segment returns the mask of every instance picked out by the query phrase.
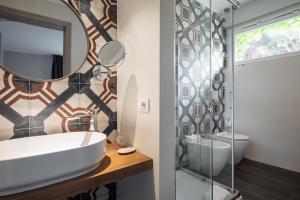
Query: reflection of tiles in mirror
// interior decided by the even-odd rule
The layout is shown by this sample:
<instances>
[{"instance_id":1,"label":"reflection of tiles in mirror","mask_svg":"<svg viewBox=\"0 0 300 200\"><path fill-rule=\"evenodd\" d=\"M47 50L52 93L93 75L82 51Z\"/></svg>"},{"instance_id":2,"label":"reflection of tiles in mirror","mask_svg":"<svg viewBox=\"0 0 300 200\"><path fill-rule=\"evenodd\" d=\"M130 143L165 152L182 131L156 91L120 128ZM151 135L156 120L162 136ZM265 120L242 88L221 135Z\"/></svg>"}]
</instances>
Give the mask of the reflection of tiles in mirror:
<instances>
[{"instance_id":1,"label":"reflection of tiles in mirror","mask_svg":"<svg viewBox=\"0 0 300 200\"><path fill-rule=\"evenodd\" d=\"M107 42L116 39L117 0L82 0L79 6L78 0L63 0L80 13L87 31L90 47L88 55L84 64L80 70L68 78L59 81L45 82L40 83L19 78L8 72L0 68L0 140L47 134L85 130L89 130L89 117L86 116L91 108L97 111L98 131L103 132L111 139L114 134L117 124L116 102L117 96L117 73L115 71L104 80L100 81L94 80L92 76L92 68L98 63L97 59L97 55L101 47ZM95 188L83 194L75 195L71 199L102 199L115 199L115 189L100 195L102 189Z\"/></svg>"}]
</instances>

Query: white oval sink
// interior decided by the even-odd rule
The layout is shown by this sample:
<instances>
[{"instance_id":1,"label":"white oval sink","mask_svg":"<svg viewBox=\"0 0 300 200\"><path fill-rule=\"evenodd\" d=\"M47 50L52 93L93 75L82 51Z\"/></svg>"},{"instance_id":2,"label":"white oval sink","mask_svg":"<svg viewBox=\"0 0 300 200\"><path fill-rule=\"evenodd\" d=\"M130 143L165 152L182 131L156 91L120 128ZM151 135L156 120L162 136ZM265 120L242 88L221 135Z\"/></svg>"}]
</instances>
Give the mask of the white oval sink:
<instances>
[{"instance_id":1,"label":"white oval sink","mask_svg":"<svg viewBox=\"0 0 300 200\"><path fill-rule=\"evenodd\" d=\"M82 175L98 167L101 161L105 157L106 135L102 133L92 132L74 132L70 133L66 133L42 136L38 136L2 141L0 141L0 196L4 196L29 190L45 186L59 182Z\"/></svg>"}]
</instances>

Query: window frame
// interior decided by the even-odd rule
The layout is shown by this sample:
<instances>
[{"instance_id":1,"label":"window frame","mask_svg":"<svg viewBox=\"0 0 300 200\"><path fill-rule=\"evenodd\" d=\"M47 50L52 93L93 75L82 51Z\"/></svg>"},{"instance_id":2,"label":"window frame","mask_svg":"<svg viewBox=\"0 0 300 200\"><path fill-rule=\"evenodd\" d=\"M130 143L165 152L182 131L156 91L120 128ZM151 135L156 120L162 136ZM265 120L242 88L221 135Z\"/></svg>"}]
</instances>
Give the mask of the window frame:
<instances>
[{"instance_id":1,"label":"window frame","mask_svg":"<svg viewBox=\"0 0 300 200\"><path fill-rule=\"evenodd\" d=\"M300 17L300 12L300 8L298 7L291 9L287 10L284 12L276 12L275 14L263 17L263 18L252 20L245 24L243 24L237 27L235 27L234 34L234 55L232 56L236 57L236 38L238 34L257 29L261 27L276 23L282 21L290 19L296 17ZM234 60L234 64L237 66L252 63L262 62L291 57L300 56L300 50L298 51L297 51L285 53L269 56L247 60L238 61ZM294 10L299 10L299 11L295 12L296 13L284 14L286 13L296 11ZM265 22L260 22L260 21L264 21Z\"/></svg>"}]
</instances>

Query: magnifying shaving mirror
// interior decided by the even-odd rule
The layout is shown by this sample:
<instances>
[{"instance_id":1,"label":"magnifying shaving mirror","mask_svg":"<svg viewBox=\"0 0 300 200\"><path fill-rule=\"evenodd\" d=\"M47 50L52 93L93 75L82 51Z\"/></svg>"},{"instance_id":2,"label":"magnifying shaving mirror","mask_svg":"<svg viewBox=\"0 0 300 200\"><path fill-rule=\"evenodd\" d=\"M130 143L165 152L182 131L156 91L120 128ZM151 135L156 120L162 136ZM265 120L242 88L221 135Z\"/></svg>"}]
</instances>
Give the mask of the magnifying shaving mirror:
<instances>
[{"instance_id":1,"label":"magnifying shaving mirror","mask_svg":"<svg viewBox=\"0 0 300 200\"><path fill-rule=\"evenodd\" d=\"M111 73L111 68L114 67L118 67L123 63L126 54L124 45L121 42L117 41L113 41L106 43L100 50L100 51L98 55L99 62L100 64L94 67L93 72L94 77L98 80L100 80L104 79L107 75Z\"/></svg>"}]
</instances>

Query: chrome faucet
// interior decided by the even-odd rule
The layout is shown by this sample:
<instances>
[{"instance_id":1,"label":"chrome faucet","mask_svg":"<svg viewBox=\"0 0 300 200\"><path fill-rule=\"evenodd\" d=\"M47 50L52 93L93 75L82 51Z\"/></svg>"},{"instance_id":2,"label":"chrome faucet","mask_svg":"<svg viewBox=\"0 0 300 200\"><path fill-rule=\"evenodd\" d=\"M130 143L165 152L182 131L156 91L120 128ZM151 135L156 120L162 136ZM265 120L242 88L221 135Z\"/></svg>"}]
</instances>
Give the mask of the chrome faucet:
<instances>
[{"instance_id":1,"label":"chrome faucet","mask_svg":"<svg viewBox=\"0 0 300 200\"><path fill-rule=\"evenodd\" d=\"M90 119L90 126L89 131L97 131L97 119L96 110L93 110L93 109L89 111L88 114L88 116L89 114L91 118Z\"/></svg>"}]
</instances>

